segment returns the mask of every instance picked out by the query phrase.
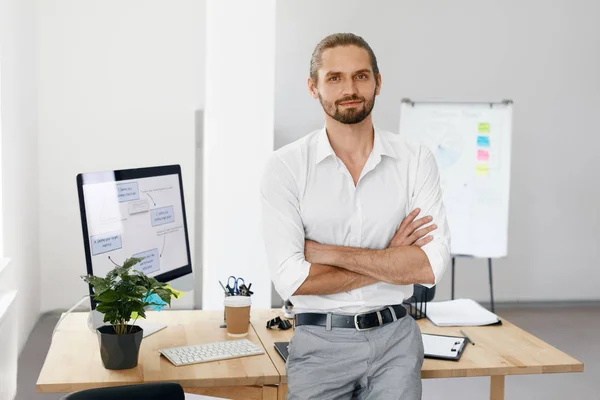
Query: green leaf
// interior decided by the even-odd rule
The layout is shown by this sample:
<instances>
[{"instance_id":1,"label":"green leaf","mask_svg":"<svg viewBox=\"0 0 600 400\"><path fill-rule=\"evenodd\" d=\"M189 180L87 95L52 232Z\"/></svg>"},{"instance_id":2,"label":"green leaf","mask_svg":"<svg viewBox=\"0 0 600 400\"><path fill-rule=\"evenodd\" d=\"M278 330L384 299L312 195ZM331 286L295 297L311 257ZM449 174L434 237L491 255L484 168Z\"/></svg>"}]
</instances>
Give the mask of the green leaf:
<instances>
[{"instance_id":1,"label":"green leaf","mask_svg":"<svg viewBox=\"0 0 600 400\"><path fill-rule=\"evenodd\" d=\"M168 304L170 305L171 299L173 295L173 293L168 289L156 289L154 292L164 301Z\"/></svg>"},{"instance_id":2,"label":"green leaf","mask_svg":"<svg viewBox=\"0 0 600 400\"><path fill-rule=\"evenodd\" d=\"M135 286L135 292L138 297L139 295L139 298L142 298L146 296L149 291L146 287L140 285L136 285L138 286Z\"/></svg>"},{"instance_id":3,"label":"green leaf","mask_svg":"<svg viewBox=\"0 0 600 400\"><path fill-rule=\"evenodd\" d=\"M115 325L118 321L119 319L115 312L111 311L105 313L103 321L106 322L110 323L111 325Z\"/></svg>"},{"instance_id":4,"label":"green leaf","mask_svg":"<svg viewBox=\"0 0 600 400\"><path fill-rule=\"evenodd\" d=\"M134 308L133 311L135 311L141 314L145 309L144 307L145 307L144 303L140 302L138 303L136 303Z\"/></svg>"},{"instance_id":5,"label":"green leaf","mask_svg":"<svg viewBox=\"0 0 600 400\"><path fill-rule=\"evenodd\" d=\"M116 278L118 274L118 270L117 269L113 269L107 274L106 279L110 281L112 281Z\"/></svg>"},{"instance_id":6,"label":"green leaf","mask_svg":"<svg viewBox=\"0 0 600 400\"><path fill-rule=\"evenodd\" d=\"M130 258L126 260L123 265L123 268L128 269L129 269L135 265L143 260L142 258Z\"/></svg>"},{"instance_id":7,"label":"green leaf","mask_svg":"<svg viewBox=\"0 0 600 400\"><path fill-rule=\"evenodd\" d=\"M87 276L82 276L82 279L93 287L95 292L98 293L104 291L109 287L109 282L105 279L89 275Z\"/></svg>"},{"instance_id":8,"label":"green leaf","mask_svg":"<svg viewBox=\"0 0 600 400\"><path fill-rule=\"evenodd\" d=\"M114 307L113 307L109 304L103 303L101 303L97 305L96 309L97 311L102 313L105 314L113 311Z\"/></svg>"},{"instance_id":9,"label":"green leaf","mask_svg":"<svg viewBox=\"0 0 600 400\"><path fill-rule=\"evenodd\" d=\"M121 297L116 291L112 289L107 289L109 290L106 290L100 294L94 296L95 300L100 302L103 303L112 303L118 301Z\"/></svg>"}]
</instances>

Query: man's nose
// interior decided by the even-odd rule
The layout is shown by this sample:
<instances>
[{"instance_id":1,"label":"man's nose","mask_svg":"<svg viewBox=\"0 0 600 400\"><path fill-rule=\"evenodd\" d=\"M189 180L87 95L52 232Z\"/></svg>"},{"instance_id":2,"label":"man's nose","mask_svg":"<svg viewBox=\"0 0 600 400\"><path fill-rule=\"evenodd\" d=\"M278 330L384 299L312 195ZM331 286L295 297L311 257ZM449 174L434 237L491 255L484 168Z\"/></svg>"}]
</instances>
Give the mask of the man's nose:
<instances>
[{"instance_id":1,"label":"man's nose","mask_svg":"<svg viewBox=\"0 0 600 400\"><path fill-rule=\"evenodd\" d=\"M357 94L358 92L357 88L356 83L353 79L348 79L350 80L346 80L343 86L343 91L342 95L345 96L352 96Z\"/></svg>"}]
</instances>

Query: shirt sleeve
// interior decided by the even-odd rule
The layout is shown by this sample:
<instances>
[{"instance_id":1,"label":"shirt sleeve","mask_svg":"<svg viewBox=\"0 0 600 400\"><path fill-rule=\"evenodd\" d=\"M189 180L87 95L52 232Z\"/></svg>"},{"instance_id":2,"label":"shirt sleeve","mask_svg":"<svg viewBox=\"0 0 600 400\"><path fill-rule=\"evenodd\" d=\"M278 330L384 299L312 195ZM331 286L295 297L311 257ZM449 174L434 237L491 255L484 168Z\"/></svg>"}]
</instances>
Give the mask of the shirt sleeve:
<instances>
[{"instance_id":1,"label":"shirt sleeve","mask_svg":"<svg viewBox=\"0 0 600 400\"><path fill-rule=\"evenodd\" d=\"M263 235L271 277L276 290L284 300L289 299L308 277L311 264L304 257L305 235L299 207L299 196L297 184L288 168L277 155L273 154L267 164L263 177L261 185Z\"/></svg>"},{"instance_id":2,"label":"shirt sleeve","mask_svg":"<svg viewBox=\"0 0 600 400\"><path fill-rule=\"evenodd\" d=\"M438 167L435 159L430 150L425 147L421 146L419 162L413 195L411 209L420 208L421 210L420 215L416 218L420 218L424 216L431 215L433 219L432 223L437 225L437 229L429 234L433 236L433 240L422 247L430 263L435 279L435 284L422 284L429 288L440 281L450 261L450 231L447 221L445 208L443 202Z\"/></svg>"}]
</instances>

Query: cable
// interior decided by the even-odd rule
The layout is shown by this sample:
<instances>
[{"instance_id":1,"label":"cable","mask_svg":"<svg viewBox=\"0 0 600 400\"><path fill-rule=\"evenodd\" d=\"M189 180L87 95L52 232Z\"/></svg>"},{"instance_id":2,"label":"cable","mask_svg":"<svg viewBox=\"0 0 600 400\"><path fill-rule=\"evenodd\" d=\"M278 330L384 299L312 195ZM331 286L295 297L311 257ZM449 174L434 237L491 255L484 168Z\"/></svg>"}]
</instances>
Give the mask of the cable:
<instances>
[{"instance_id":1,"label":"cable","mask_svg":"<svg viewBox=\"0 0 600 400\"><path fill-rule=\"evenodd\" d=\"M51 342L53 338L57 329L64 318L76 308L84 302L89 296L90 295L84 295L76 304L67 311L62 316L57 323L52 333Z\"/></svg>"}]
</instances>

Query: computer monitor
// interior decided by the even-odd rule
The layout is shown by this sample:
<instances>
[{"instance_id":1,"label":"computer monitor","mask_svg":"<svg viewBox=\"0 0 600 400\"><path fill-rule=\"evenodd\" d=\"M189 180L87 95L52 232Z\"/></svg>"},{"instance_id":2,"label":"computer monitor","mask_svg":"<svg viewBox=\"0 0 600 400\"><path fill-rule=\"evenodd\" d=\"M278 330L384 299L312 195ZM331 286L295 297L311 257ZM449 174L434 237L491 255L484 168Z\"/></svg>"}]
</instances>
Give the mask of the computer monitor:
<instances>
[{"instance_id":1,"label":"computer monitor","mask_svg":"<svg viewBox=\"0 0 600 400\"><path fill-rule=\"evenodd\" d=\"M104 276L117 265L122 265L127 258L134 257L143 259L134 268L139 270L161 282L168 282L186 275L191 275L192 269L181 170L179 165L153 167L77 174L77 183L87 270L88 275ZM91 306L94 311L96 304L92 299ZM88 290L93 293L91 285Z\"/></svg>"}]
</instances>

